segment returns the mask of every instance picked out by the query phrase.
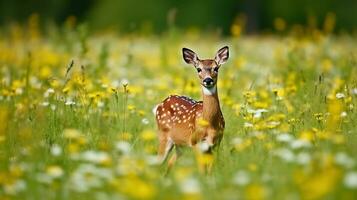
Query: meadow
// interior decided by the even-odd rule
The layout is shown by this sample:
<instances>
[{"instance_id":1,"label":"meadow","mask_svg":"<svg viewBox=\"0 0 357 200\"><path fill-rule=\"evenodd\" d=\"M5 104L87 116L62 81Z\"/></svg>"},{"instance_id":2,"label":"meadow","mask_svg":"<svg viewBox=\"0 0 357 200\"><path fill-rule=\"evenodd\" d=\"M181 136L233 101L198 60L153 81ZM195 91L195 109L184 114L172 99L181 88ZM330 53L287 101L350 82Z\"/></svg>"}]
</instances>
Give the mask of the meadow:
<instances>
[{"instance_id":1,"label":"meadow","mask_svg":"<svg viewBox=\"0 0 357 200\"><path fill-rule=\"evenodd\" d=\"M91 31L84 25L77 25L70 19L62 26L39 27L38 18L33 15L27 24L13 24L0 27L0 199L357 199L357 36L352 34L331 35L328 31L301 27L296 30L286 30L277 34L249 35L241 34L239 25L232 25L232 35L226 37L194 29L185 31L172 29L159 36L140 33L120 34L109 30L98 32ZM218 86L221 105L226 122L226 127L219 151L212 157L203 156L188 148L172 170L165 176L166 166L158 164L156 157L158 142L153 107L171 94L185 95L201 100L201 90L195 69L183 63L181 47L191 48L204 58L213 57L216 51L224 45L230 46L230 59L220 70ZM199 165L214 159L212 174L207 175L199 171Z\"/></svg>"}]
</instances>

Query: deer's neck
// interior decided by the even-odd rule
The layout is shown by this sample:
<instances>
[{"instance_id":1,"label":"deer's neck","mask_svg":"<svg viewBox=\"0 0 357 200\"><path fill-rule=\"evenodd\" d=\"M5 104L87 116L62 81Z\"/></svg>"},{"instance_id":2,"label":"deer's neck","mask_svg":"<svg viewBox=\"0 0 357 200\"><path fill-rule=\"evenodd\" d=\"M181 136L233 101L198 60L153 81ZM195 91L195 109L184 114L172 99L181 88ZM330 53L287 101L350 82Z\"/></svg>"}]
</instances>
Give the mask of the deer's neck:
<instances>
[{"instance_id":1,"label":"deer's neck","mask_svg":"<svg viewBox=\"0 0 357 200\"><path fill-rule=\"evenodd\" d=\"M216 86L215 87L208 89L204 87L202 88L203 98L203 119L211 123L217 120L217 117L220 117L221 113L220 105Z\"/></svg>"}]
</instances>

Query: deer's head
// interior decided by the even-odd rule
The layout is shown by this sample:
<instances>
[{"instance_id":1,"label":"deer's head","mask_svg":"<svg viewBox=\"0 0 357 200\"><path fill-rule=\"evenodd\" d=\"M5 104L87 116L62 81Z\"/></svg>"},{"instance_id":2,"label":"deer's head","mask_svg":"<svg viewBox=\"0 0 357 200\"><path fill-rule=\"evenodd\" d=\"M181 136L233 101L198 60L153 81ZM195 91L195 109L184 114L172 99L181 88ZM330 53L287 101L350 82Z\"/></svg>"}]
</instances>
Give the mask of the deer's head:
<instances>
[{"instance_id":1,"label":"deer's head","mask_svg":"<svg viewBox=\"0 0 357 200\"><path fill-rule=\"evenodd\" d=\"M217 52L214 59L199 59L196 53L188 48L184 48L182 49L183 53L183 58L187 64L191 64L196 68L203 90L206 95L211 95L215 93L216 91L216 87L218 75L219 67L223 64L228 60L229 56L229 50L228 46L226 46L220 49Z\"/></svg>"}]
</instances>

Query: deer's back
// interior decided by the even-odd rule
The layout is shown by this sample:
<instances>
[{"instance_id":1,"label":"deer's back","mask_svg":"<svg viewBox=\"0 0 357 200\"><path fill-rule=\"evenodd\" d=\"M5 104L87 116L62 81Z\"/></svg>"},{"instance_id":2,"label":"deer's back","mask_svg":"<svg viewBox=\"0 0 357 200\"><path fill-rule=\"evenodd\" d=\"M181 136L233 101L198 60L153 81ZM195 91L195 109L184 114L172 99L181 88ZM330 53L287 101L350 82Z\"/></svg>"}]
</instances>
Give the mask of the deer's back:
<instances>
[{"instance_id":1,"label":"deer's back","mask_svg":"<svg viewBox=\"0 0 357 200\"><path fill-rule=\"evenodd\" d=\"M159 130L168 134L171 139L175 141L176 144L188 144L188 138L190 138L196 127L196 119L202 115L202 101L196 101L190 98L185 96L171 95L164 100L156 109L156 119Z\"/></svg>"}]
</instances>

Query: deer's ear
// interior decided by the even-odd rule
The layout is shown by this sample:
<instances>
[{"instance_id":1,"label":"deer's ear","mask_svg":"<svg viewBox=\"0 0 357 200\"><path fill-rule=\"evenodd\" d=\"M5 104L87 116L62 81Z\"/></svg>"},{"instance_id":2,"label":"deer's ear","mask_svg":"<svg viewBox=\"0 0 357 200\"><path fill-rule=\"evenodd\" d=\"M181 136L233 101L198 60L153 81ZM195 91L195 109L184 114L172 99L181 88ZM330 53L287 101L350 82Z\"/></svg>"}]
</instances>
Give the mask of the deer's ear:
<instances>
[{"instance_id":1,"label":"deer's ear","mask_svg":"<svg viewBox=\"0 0 357 200\"><path fill-rule=\"evenodd\" d=\"M196 66L198 63L198 59L199 61L197 54L191 50L187 48L183 48L182 50L183 56L183 58L187 64L192 64Z\"/></svg>"},{"instance_id":2,"label":"deer's ear","mask_svg":"<svg viewBox=\"0 0 357 200\"><path fill-rule=\"evenodd\" d=\"M216 52L215 61L216 61L218 65L222 65L223 64L228 60L229 56L229 50L228 46L226 46L218 50L217 54Z\"/></svg>"}]
</instances>

